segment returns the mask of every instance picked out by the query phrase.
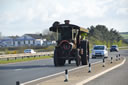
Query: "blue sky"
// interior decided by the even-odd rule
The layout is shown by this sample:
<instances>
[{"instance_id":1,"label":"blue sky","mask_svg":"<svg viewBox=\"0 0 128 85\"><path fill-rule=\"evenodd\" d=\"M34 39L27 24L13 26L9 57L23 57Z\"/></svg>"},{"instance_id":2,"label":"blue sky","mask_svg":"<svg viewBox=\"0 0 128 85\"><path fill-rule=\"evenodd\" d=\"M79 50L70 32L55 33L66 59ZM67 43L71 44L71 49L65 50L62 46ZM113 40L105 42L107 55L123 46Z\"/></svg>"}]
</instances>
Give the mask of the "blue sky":
<instances>
[{"instance_id":1,"label":"blue sky","mask_svg":"<svg viewBox=\"0 0 128 85\"><path fill-rule=\"evenodd\" d=\"M76 24L78 25L86 28L91 26L92 25L99 25L97 24L106 25L109 29L113 28L121 32L128 32L128 1L126 0L0 0L0 32L3 33L1 34L6 36L9 35L22 35L26 33L35 33L40 32L41 34L43 30L47 29L51 26L54 21L60 21L62 24L65 19L69 19L70 20L72 24Z\"/></svg>"}]
</instances>

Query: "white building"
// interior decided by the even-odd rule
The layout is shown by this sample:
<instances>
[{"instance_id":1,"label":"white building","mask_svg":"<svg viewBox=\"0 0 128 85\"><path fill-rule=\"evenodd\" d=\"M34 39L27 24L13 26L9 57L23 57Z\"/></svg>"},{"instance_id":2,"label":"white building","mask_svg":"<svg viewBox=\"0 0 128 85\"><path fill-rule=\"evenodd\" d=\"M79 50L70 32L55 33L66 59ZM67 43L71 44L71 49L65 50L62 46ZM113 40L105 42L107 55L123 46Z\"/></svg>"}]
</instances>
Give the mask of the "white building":
<instances>
[{"instance_id":1,"label":"white building","mask_svg":"<svg viewBox=\"0 0 128 85\"><path fill-rule=\"evenodd\" d=\"M43 37L39 36L41 35L35 34L24 34L23 36L19 37L8 37L4 38L1 40L0 41L0 45L4 47L13 47L26 46L42 46L43 44L43 40L46 40L41 38Z\"/></svg>"},{"instance_id":2,"label":"white building","mask_svg":"<svg viewBox=\"0 0 128 85\"><path fill-rule=\"evenodd\" d=\"M0 40L0 47L13 47L28 46L44 46L56 44L56 41L47 41L46 39L42 39L42 36L37 34L24 34L24 35L20 37L17 36L13 37L15 36L11 37L7 37Z\"/></svg>"}]
</instances>

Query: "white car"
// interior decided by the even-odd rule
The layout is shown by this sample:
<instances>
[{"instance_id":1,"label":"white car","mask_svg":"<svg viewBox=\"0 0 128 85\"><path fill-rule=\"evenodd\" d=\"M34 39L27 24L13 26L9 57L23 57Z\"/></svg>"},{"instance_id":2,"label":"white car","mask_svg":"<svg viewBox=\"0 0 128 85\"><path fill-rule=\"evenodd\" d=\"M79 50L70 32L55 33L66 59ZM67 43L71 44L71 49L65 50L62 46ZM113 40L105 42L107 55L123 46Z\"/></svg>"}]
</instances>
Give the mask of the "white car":
<instances>
[{"instance_id":1,"label":"white car","mask_svg":"<svg viewBox=\"0 0 128 85\"><path fill-rule=\"evenodd\" d=\"M26 49L25 48L24 53L37 53L32 49Z\"/></svg>"},{"instance_id":2,"label":"white car","mask_svg":"<svg viewBox=\"0 0 128 85\"><path fill-rule=\"evenodd\" d=\"M107 58L108 56L108 51L106 46L104 45L94 45L92 51L92 58L100 57L104 57Z\"/></svg>"}]
</instances>

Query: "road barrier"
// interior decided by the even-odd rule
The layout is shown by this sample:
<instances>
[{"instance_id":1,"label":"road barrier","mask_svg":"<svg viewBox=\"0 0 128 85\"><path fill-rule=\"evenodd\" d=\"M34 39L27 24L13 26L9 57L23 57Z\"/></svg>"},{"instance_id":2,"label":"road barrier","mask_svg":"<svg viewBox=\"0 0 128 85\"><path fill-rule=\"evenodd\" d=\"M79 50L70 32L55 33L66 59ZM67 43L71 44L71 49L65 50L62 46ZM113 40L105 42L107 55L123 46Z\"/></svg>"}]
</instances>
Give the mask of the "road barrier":
<instances>
[{"instance_id":1,"label":"road barrier","mask_svg":"<svg viewBox=\"0 0 128 85\"><path fill-rule=\"evenodd\" d=\"M119 61L120 59L120 53L119 55Z\"/></svg>"},{"instance_id":2,"label":"road barrier","mask_svg":"<svg viewBox=\"0 0 128 85\"><path fill-rule=\"evenodd\" d=\"M88 73L91 73L91 63L89 63L89 69Z\"/></svg>"},{"instance_id":3,"label":"road barrier","mask_svg":"<svg viewBox=\"0 0 128 85\"><path fill-rule=\"evenodd\" d=\"M16 81L16 85L20 85L20 82L18 81Z\"/></svg>"},{"instance_id":4,"label":"road barrier","mask_svg":"<svg viewBox=\"0 0 128 85\"><path fill-rule=\"evenodd\" d=\"M116 55L116 61L118 61L118 55Z\"/></svg>"},{"instance_id":5,"label":"road barrier","mask_svg":"<svg viewBox=\"0 0 128 85\"><path fill-rule=\"evenodd\" d=\"M105 58L103 56L103 66L101 67L105 67Z\"/></svg>"},{"instance_id":6,"label":"road barrier","mask_svg":"<svg viewBox=\"0 0 128 85\"><path fill-rule=\"evenodd\" d=\"M68 70L66 68L65 73L65 78L64 82L68 82Z\"/></svg>"},{"instance_id":7,"label":"road barrier","mask_svg":"<svg viewBox=\"0 0 128 85\"><path fill-rule=\"evenodd\" d=\"M30 54L32 53L20 54L16 54L4 55L0 55L0 60L7 60L8 61L12 59L16 60L17 59L22 58L20 59L35 57L33 58L43 56L49 56L53 55L53 52L42 52L40 53L36 53Z\"/></svg>"},{"instance_id":8,"label":"road barrier","mask_svg":"<svg viewBox=\"0 0 128 85\"><path fill-rule=\"evenodd\" d=\"M113 57L111 57L111 63L113 63Z\"/></svg>"}]
</instances>

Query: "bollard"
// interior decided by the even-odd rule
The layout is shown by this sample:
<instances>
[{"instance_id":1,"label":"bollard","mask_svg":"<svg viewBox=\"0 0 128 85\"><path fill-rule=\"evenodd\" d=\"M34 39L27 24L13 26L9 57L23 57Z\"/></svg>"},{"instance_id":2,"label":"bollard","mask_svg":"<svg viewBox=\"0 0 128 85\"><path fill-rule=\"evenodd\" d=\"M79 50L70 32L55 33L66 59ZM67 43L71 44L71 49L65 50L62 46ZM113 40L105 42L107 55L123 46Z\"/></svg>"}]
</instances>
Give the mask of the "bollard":
<instances>
[{"instance_id":1,"label":"bollard","mask_svg":"<svg viewBox=\"0 0 128 85\"><path fill-rule=\"evenodd\" d=\"M18 81L16 81L16 85L20 85L20 82Z\"/></svg>"},{"instance_id":2,"label":"bollard","mask_svg":"<svg viewBox=\"0 0 128 85\"><path fill-rule=\"evenodd\" d=\"M116 55L116 61L118 61L118 55Z\"/></svg>"},{"instance_id":3,"label":"bollard","mask_svg":"<svg viewBox=\"0 0 128 85\"><path fill-rule=\"evenodd\" d=\"M119 55L120 57L120 54Z\"/></svg>"},{"instance_id":4,"label":"bollard","mask_svg":"<svg viewBox=\"0 0 128 85\"><path fill-rule=\"evenodd\" d=\"M64 82L68 82L68 70L66 68L65 73L65 78Z\"/></svg>"},{"instance_id":5,"label":"bollard","mask_svg":"<svg viewBox=\"0 0 128 85\"><path fill-rule=\"evenodd\" d=\"M7 61L9 61L9 58L7 58Z\"/></svg>"},{"instance_id":6,"label":"bollard","mask_svg":"<svg viewBox=\"0 0 128 85\"><path fill-rule=\"evenodd\" d=\"M29 56L25 56L28 58L29 58Z\"/></svg>"},{"instance_id":7,"label":"bollard","mask_svg":"<svg viewBox=\"0 0 128 85\"><path fill-rule=\"evenodd\" d=\"M111 57L111 63L113 63L113 57Z\"/></svg>"},{"instance_id":8,"label":"bollard","mask_svg":"<svg viewBox=\"0 0 128 85\"><path fill-rule=\"evenodd\" d=\"M119 55L119 61L120 59L120 53Z\"/></svg>"},{"instance_id":9,"label":"bollard","mask_svg":"<svg viewBox=\"0 0 128 85\"><path fill-rule=\"evenodd\" d=\"M101 67L105 67L105 58L103 58L103 66Z\"/></svg>"},{"instance_id":10,"label":"bollard","mask_svg":"<svg viewBox=\"0 0 128 85\"><path fill-rule=\"evenodd\" d=\"M17 58L18 57L15 57L15 61Z\"/></svg>"},{"instance_id":11,"label":"bollard","mask_svg":"<svg viewBox=\"0 0 128 85\"><path fill-rule=\"evenodd\" d=\"M91 73L91 63L89 63L89 69L88 73Z\"/></svg>"}]
</instances>

